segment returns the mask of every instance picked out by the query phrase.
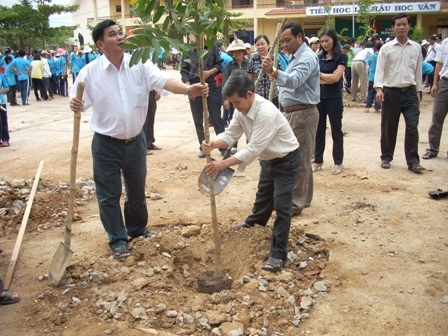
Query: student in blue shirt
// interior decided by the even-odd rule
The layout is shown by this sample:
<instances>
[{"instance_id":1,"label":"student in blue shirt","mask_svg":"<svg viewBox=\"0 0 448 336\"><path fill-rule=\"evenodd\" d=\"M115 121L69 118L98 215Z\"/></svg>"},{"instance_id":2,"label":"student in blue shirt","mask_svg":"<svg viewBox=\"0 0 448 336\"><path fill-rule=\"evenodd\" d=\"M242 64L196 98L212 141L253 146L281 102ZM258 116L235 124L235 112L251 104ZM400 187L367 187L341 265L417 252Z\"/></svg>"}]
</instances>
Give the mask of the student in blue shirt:
<instances>
[{"instance_id":1,"label":"student in blue shirt","mask_svg":"<svg viewBox=\"0 0 448 336\"><path fill-rule=\"evenodd\" d=\"M83 49L83 54L81 57L83 63L82 64L81 68L93 61L95 60L95 56L92 54L92 50L90 46L89 45L85 45Z\"/></svg>"},{"instance_id":2,"label":"student in blue shirt","mask_svg":"<svg viewBox=\"0 0 448 336\"><path fill-rule=\"evenodd\" d=\"M71 52L69 61L71 65L71 70L73 82L74 83L77 76L81 68L79 65L78 58L78 48L79 47L75 46L73 47L73 51Z\"/></svg>"},{"instance_id":3,"label":"student in blue shirt","mask_svg":"<svg viewBox=\"0 0 448 336\"><path fill-rule=\"evenodd\" d=\"M19 105L16 100L16 85L17 85L15 73L14 72L11 68L11 64L13 60L11 56L7 55L4 59L6 65L5 68L5 76L9 86L9 90L7 94L7 97L10 104L10 106L19 106Z\"/></svg>"},{"instance_id":4,"label":"student in blue shirt","mask_svg":"<svg viewBox=\"0 0 448 336\"><path fill-rule=\"evenodd\" d=\"M57 94L59 93L58 89L59 87L58 83L58 79L56 76L56 62L57 60L55 56L55 52L54 50L50 50L50 57L48 61L48 64L50 68L51 75L50 82L51 87L52 85L53 94Z\"/></svg>"},{"instance_id":5,"label":"student in blue shirt","mask_svg":"<svg viewBox=\"0 0 448 336\"><path fill-rule=\"evenodd\" d=\"M67 80L66 65L66 61L64 57L65 51L61 48L59 48L57 54L57 59L55 63L56 74L56 78L58 78L59 88L59 95L62 96L67 96Z\"/></svg>"},{"instance_id":6,"label":"student in blue shirt","mask_svg":"<svg viewBox=\"0 0 448 336\"><path fill-rule=\"evenodd\" d=\"M0 104L1 102L0 111L0 147L10 147L10 140L8 128L7 113L7 102L5 94L9 91L9 86L7 81L5 75L0 73Z\"/></svg>"},{"instance_id":7,"label":"student in blue shirt","mask_svg":"<svg viewBox=\"0 0 448 336\"><path fill-rule=\"evenodd\" d=\"M11 68L14 72L18 80L17 85L19 90L21 94L22 105L29 105L28 101L29 79L29 73L30 65L29 61L25 57L25 50L20 49L18 55L20 56L11 62Z\"/></svg>"},{"instance_id":8,"label":"student in blue shirt","mask_svg":"<svg viewBox=\"0 0 448 336\"><path fill-rule=\"evenodd\" d=\"M383 44L380 42L376 42L374 46L374 54L370 55L367 59L367 63L369 68L368 79L368 92L366 102L366 107L364 110L365 113L368 113L374 102L374 108L377 113L381 112L381 106L377 103L375 98L376 96L376 89L373 87L374 83L376 67L378 56L379 51Z\"/></svg>"}]
</instances>

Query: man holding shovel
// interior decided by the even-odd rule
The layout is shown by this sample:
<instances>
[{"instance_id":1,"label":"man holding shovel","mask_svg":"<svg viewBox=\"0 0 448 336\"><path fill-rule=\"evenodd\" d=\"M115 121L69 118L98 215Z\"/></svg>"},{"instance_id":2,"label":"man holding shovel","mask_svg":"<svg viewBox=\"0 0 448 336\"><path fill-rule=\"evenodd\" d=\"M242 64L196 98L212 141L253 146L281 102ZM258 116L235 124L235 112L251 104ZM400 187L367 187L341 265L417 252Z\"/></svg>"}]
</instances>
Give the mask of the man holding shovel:
<instances>
[{"instance_id":1,"label":"man holding shovel","mask_svg":"<svg viewBox=\"0 0 448 336\"><path fill-rule=\"evenodd\" d=\"M129 66L131 55L124 52L120 45L125 42L123 31L113 20L105 20L96 25L92 32L94 42L102 53L101 57L91 62L80 70L70 94L71 98L70 107L73 112L85 111L92 106L91 128L94 132L92 143L93 170L101 221L109 237L109 245L116 259L125 258L131 255L127 246L129 234L131 238L141 236L149 237L153 234L147 229L148 214L145 195L147 146L145 134L142 130L146 118L149 92L154 89L160 92L164 89L177 94L186 94L192 99L203 94L208 95L208 85L203 86L199 83L189 86L174 78L170 78L149 61L143 64L139 63L133 67ZM75 97L77 82L83 82L85 86L83 101ZM120 206L120 199L122 191L121 176L122 174L126 191L123 218Z\"/></svg>"},{"instance_id":2,"label":"man holding shovel","mask_svg":"<svg viewBox=\"0 0 448 336\"><path fill-rule=\"evenodd\" d=\"M272 103L255 93L254 84L245 70L234 70L227 81L223 89L223 95L235 108L235 112L228 128L209 143L203 142L202 146L204 153L208 154L215 148L224 149L230 146L241 137L244 132L248 142L246 147L228 159L210 162L206 166L206 172L210 177L231 166L238 165L240 172L259 156L261 169L257 192L252 214L245 221L238 224L239 227L250 228L257 224L265 227L274 209L277 215L275 221L271 241L270 256L262 269L277 272L281 270L287 258L287 244L291 222L292 200L292 195L300 163L299 144L287 120Z\"/></svg>"}]
</instances>

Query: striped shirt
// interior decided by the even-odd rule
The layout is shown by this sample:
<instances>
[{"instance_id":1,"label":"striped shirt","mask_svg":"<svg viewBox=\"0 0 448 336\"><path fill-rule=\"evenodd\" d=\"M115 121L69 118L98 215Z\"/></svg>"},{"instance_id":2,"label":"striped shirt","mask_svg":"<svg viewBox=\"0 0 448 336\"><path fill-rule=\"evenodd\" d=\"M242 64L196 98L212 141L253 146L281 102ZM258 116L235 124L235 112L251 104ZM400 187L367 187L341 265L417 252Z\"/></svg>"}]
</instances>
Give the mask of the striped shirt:
<instances>
[{"instance_id":1,"label":"striped shirt","mask_svg":"<svg viewBox=\"0 0 448 336\"><path fill-rule=\"evenodd\" d=\"M264 73L262 78L257 88L256 93L263 97L263 98L268 99L271 83L275 85L274 89L273 98L278 97L278 89L274 82L270 80L268 74ZM262 70L262 61L259 54L255 54L249 61L247 67L247 71L249 74L253 74L254 78L254 82L256 82ZM280 62L278 59L277 70L283 70Z\"/></svg>"},{"instance_id":2,"label":"striped shirt","mask_svg":"<svg viewBox=\"0 0 448 336\"><path fill-rule=\"evenodd\" d=\"M230 146L241 137L244 132L248 142L245 148L239 151L233 156L238 160L243 161L238 168L238 171L242 171L258 157L262 160L272 160L278 158L282 158L299 147L299 144L287 120L271 102L256 94L252 105L248 113L244 114L236 109L233 117L229 126L224 132L219 134L217 138L222 140Z\"/></svg>"}]
</instances>

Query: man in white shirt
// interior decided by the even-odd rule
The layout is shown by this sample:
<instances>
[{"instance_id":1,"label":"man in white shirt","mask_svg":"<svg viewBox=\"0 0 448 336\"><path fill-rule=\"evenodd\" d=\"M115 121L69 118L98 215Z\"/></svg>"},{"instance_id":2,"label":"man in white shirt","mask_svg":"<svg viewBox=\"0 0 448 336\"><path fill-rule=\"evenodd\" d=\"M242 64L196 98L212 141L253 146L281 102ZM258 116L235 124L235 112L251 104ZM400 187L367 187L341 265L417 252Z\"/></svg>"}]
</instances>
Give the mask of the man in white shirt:
<instances>
[{"instance_id":1,"label":"man in white shirt","mask_svg":"<svg viewBox=\"0 0 448 336\"><path fill-rule=\"evenodd\" d=\"M245 70L233 70L223 89L223 96L232 103L235 108L234 115L228 128L209 143L202 142L203 153L209 154L214 148L224 149L230 146L241 137L244 132L248 141L245 148L225 160L213 161L206 165L206 172L210 177L231 166L238 165L241 172L250 163L259 157L261 169L257 192L252 214L243 222L238 223L239 227L250 228L257 224L265 226L270 218L273 210L277 211L271 241L270 257L262 268L269 271L276 272L280 271L287 258L287 246L291 222L292 204L292 195L300 163L299 144L287 120L272 103L255 93L254 83Z\"/></svg>"},{"instance_id":2,"label":"man in white shirt","mask_svg":"<svg viewBox=\"0 0 448 336\"><path fill-rule=\"evenodd\" d=\"M130 67L129 63L131 56L119 46L125 42L123 31L113 20L105 20L96 25L92 32L93 40L103 55L82 68L70 92L70 107L73 112L84 111L92 107L91 129L95 132L92 142L93 170L101 221L109 237L109 245L116 259L125 258L131 255L127 247L128 235L132 238L140 236L149 237L153 234L146 228L148 217L145 194L146 174L146 159L147 147L145 135L142 131L147 113L149 92L154 89L160 92L164 89L177 94L187 94L192 98L208 93L208 86L199 84L189 86L174 78L170 78L149 61ZM120 206L120 199L122 191L121 174L127 191L124 206L124 220ZM76 98L76 89L79 82L86 84L82 101Z\"/></svg>"},{"instance_id":3,"label":"man in white shirt","mask_svg":"<svg viewBox=\"0 0 448 336\"><path fill-rule=\"evenodd\" d=\"M430 159L435 157L438 155L443 125L448 112L448 38L445 38L437 52L435 59L436 64L434 74L434 82L431 91L431 95L435 98L433 108L431 124L428 133L428 137L429 147L426 152L422 157L424 159Z\"/></svg>"},{"instance_id":4,"label":"man in white shirt","mask_svg":"<svg viewBox=\"0 0 448 336\"><path fill-rule=\"evenodd\" d=\"M53 90L51 84L50 86L51 73L50 68L48 62L49 54L46 50L42 50L41 53L41 60L44 66L44 70L42 73L42 78L43 82L44 90L48 95L49 96L48 100L52 100L54 98L53 95Z\"/></svg>"},{"instance_id":5,"label":"man in white shirt","mask_svg":"<svg viewBox=\"0 0 448 336\"><path fill-rule=\"evenodd\" d=\"M368 42L365 44L365 48L358 52L353 58L351 67L352 75L352 101L356 101L358 92L358 83L360 84L362 99L363 104L366 102L368 85L368 78L367 63L368 57L374 53L372 43Z\"/></svg>"},{"instance_id":6,"label":"man in white shirt","mask_svg":"<svg viewBox=\"0 0 448 336\"><path fill-rule=\"evenodd\" d=\"M436 36L431 36L429 40L429 44L425 61L429 63L434 67L436 66L436 61L435 61L437 53L440 47L440 45L437 41ZM434 79L434 75L435 71L429 75L428 76L428 83L431 89L433 85Z\"/></svg>"},{"instance_id":7,"label":"man in white shirt","mask_svg":"<svg viewBox=\"0 0 448 336\"><path fill-rule=\"evenodd\" d=\"M419 139L418 126L420 112L419 110L420 96L416 93L422 90L422 57L421 46L408 38L408 33L411 27L410 17L405 12L392 17L392 28L397 38L381 47L378 57L374 85L376 89L376 99L378 104L382 105L381 116L381 167L389 170L394 153L399 122L402 113L406 124L404 148L407 165L409 170L415 173L421 173L424 169L420 164L418 152L418 143Z\"/></svg>"}]
</instances>

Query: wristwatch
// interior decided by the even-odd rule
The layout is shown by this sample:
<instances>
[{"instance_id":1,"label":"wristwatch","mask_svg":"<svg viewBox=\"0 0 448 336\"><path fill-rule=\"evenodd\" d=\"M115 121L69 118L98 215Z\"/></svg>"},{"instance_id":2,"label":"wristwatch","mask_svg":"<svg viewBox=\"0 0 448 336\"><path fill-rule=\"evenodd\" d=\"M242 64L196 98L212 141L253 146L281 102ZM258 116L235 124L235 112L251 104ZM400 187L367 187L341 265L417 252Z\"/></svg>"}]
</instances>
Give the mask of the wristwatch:
<instances>
[{"instance_id":1,"label":"wristwatch","mask_svg":"<svg viewBox=\"0 0 448 336\"><path fill-rule=\"evenodd\" d=\"M272 71L269 75L272 76L276 71L277 73L277 69L275 66L274 68L273 66Z\"/></svg>"}]
</instances>

